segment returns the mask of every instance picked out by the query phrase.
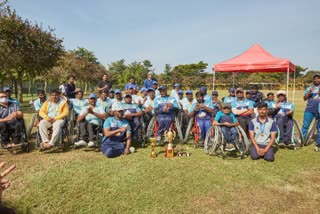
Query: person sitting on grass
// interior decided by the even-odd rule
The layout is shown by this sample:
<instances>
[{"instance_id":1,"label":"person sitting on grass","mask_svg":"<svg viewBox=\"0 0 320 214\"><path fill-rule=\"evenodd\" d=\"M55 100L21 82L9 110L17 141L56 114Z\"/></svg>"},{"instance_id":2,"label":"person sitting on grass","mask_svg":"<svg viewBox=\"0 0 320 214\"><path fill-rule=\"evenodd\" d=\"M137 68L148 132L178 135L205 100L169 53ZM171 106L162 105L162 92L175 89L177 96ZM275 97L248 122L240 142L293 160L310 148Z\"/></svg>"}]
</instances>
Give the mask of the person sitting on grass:
<instances>
[{"instance_id":1,"label":"person sitting on grass","mask_svg":"<svg viewBox=\"0 0 320 214\"><path fill-rule=\"evenodd\" d=\"M64 118L68 116L69 112L68 103L64 99L59 96L59 91L54 89L50 93L50 99L45 102L42 106L40 110L39 114L43 119L40 121L39 126L39 130L42 142L40 145L41 150L47 149L51 149L58 140L59 138L60 129L64 126L65 120L64 122ZM48 135L48 128L51 128L49 127L53 127L53 131L52 136L50 141L49 142Z\"/></svg>"},{"instance_id":2,"label":"person sitting on grass","mask_svg":"<svg viewBox=\"0 0 320 214\"><path fill-rule=\"evenodd\" d=\"M191 108L192 112L190 115L192 117L196 117L197 125L199 126L200 132L200 138L199 143L200 145L204 143L204 141L206 134L211 126L211 116L214 111L213 109L212 102L210 99L208 102L205 102L204 97L205 96L203 92L202 91L198 91L196 94L197 103L193 104Z\"/></svg>"},{"instance_id":3,"label":"person sitting on grass","mask_svg":"<svg viewBox=\"0 0 320 214\"><path fill-rule=\"evenodd\" d=\"M10 102L6 93L0 92L0 131L2 144L5 145L6 148L10 148L16 146L14 145L19 143L19 139L22 131L22 124L23 114L18 104L14 102ZM10 138L12 135L12 143L10 143Z\"/></svg>"},{"instance_id":4,"label":"person sitting on grass","mask_svg":"<svg viewBox=\"0 0 320 214\"><path fill-rule=\"evenodd\" d=\"M238 133L236 128L239 124L239 123L234 115L231 111L231 105L229 104L224 104L222 108L222 111L219 111L216 115L212 125L220 125L221 130L225 139L226 139L226 149L227 151L231 151L235 149L234 144L235 144L235 140Z\"/></svg>"},{"instance_id":5,"label":"person sitting on grass","mask_svg":"<svg viewBox=\"0 0 320 214\"><path fill-rule=\"evenodd\" d=\"M95 135L94 130L102 126L102 120L104 120L105 119L107 115L103 106L99 105L96 105L96 101L97 99L96 95L92 93L92 94L89 95L89 107L83 108L77 120L80 124L80 141L75 143L76 148L77 147L82 146L86 146L86 141L84 140L88 131L89 139L88 147L94 147L95 145L94 140L93 142Z\"/></svg>"},{"instance_id":6,"label":"person sitting on grass","mask_svg":"<svg viewBox=\"0 0 320 214\"><path fill-rule=\"evenodd\" d=\"M294 125L293 120L294 104L290 103L292 102L287 102L286 97L286 92L282 90L281 90L277 92L277 96L278 100L275 107L275 111L273 113L274 117L276 120L276 124L280 132L280 137L279 142L278 144L280 148L282 148L286 146L292 147L294 146L291 141L292 135L292 130Z\"/></svg>"},{"instance_id":7,"label":"person sitting on grass","mask_svg":"<svg viewBox=\"0 0 320 214\"><path fill-rule=\"evenodd\" d=\"M105 136L102 142L102 147L101 151L106 157L111 158L117 157L123 154L127 155L128 153L129 155L129 149L131 145L131 131L130 126L127 120L123 119L124 112L122 106L118 106L114 108L114 117L110 117L106 119L103 126L104 130L104 134ZM124 143L124 142L126 142L126 147Z\"/></svg>"},{"instance_id":8,"label":"person sitting on grass","mask_svg":"<svg viewBox=\"0 0 320 214\"><path fill-rule=\"evenodd\" d=\"M271 119L267 117L268 107L267 103L262 102L257 105L258 112L258 116L250 121L249 126L249 134L251 142L250 151L250 155L253 160L257 160L261 157L268 161L273 161L275 160L274 156L274 152L272 146L275 141L277 130L276 122Z\"/></svg>"}]
</instances>

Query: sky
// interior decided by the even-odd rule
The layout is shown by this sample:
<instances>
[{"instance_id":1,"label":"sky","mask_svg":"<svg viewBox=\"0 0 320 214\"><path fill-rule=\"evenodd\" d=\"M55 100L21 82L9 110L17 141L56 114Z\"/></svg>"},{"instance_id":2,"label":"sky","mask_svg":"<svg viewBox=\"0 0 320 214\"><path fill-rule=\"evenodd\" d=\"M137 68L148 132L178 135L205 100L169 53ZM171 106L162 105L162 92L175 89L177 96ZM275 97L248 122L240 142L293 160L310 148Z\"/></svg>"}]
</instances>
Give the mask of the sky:
<instances>
[{"instance_id":1,"label":"sky","mask_svg":"<svg viewBox=\"0 0 320 214\"><path fill-rule=\"evenodd\" d=\"M312 70L320 70L320 0L251 0L150 0L119 0L115 1L99 0L9 0L9 4L13 7L22 18L35 22L40 23L45 27L50 26L58 37L63 38L63 44L67 50L77 49L77 47L83 47L93 52L101 63L106 66L112 62L123 59L128 63L147 59L151 61L156 73L162 73L166 64L174 65L195 63L202 61L208 63L208 72L217 63L230 59L242 53L254 44L258 43L274 56L282 58L288 58L293 63Z\"/></svg>"}]
</instances>

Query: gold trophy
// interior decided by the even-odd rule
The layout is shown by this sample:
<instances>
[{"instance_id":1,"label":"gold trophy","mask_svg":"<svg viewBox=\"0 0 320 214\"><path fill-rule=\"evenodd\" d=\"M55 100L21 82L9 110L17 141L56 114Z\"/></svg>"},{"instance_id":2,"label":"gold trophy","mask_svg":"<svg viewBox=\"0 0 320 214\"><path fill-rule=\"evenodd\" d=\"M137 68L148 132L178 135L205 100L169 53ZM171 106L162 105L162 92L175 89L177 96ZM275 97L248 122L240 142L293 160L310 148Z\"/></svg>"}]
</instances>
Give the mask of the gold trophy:
<instances>
[{"instance_id":1,"label":"gold trophy","mask_svg":"<svg viewBox=\"0 0 320 214\"><path fill-rule=\"evenodd\" d=\"M155 158L157 155L155 151L155 147L156 143L155 145L156 141L156 138L150 138L150 141L152 149L150 157Z\"/></svg>"},{"instance_id":2,"label":"gold trophy","mask_svg":"<svg viewBox=\"0 0 320 214\"><path fill-rule=\"evenodd\" d=\"M171 158L174 157L174 151L172 142L175 138L176 136L176 132L172 130L171 129L170 127L169 131L165 131L164 136L165 134L165 136L168 140L168 145L166 149L166 153L165 153L167 158Z\"/></svg>"}]
</instances>

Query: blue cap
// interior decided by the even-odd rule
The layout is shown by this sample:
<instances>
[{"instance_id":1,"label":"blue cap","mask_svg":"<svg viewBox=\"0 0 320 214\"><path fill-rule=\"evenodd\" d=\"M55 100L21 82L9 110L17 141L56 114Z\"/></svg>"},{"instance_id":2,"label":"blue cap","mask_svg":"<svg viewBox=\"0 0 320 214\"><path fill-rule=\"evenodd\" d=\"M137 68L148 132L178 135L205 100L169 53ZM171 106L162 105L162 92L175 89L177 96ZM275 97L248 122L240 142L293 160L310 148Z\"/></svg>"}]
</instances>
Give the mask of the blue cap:
<instances>
[{"instance_id":1,"label":"blue cap","mask_svg":"<svg viewBox=\"0 0 320 214\"><path fill-rule=\"evenodd\" d=\"M140 91L140 92L144 92L148 91L148 89L144 87L142 87Z\"/></svg>"},{"instance_id":2,"label":"blue cap","mask_svg":"<svg viewBox=\"0 0 320 214\"><path fill-rule=\"evenodd\" d=\"M115 92L115 94L120 93L121 93L121 90L120 89L116 89Z\"/></svg>"},{"instance_id":3,"label":"blue cap","mask_svg":"<svg viewBox=\"0 0 320 214\"><path fill-rule=\"evenodd\" d=\"M167 90L167 87L163 85L164 86L160 86L159 89L160 90Z\"/></svg>"},{"instance_id":4,"label":"blue cap","mask_svg":"<svg viewBox=\"0 0 320 214\"><path fill-rule=\"evenodd\" d=\"M157 81L153 81L152 84L153 85L154 84L158 84L158 82Z\"/></svg>"},{"instance_id":5,"label":"blue cap","mask_svg":"<svg viewBox=\"0 0 320 214\"><path fill-rule=\"evenodd\" d=\"M252 94L252 93L249 89L248 91L247 89L246 94Z\"/></svg>"},{"instance_id":6,"label":"blue cap","mask_svg":"<svg viewBox=\"0 0 320 214\"><path fill-rule=\"evenodd\" d=\"M96 99L97 98L95 94L93 93L92 92L89 96L89 99L95 98Z\"/></svg>"},{"instance_id":7,"label":"blue cap","mask_svg":"<svg viewBox=\"0 0 320 214\"><path fill-rule=\"evenodd\" d=\"M235 88L229 88L229 92L235 92Z\"/></svg>"},{"instance_id":8,"label":"blue cap","mask_svg":"<svg viewBox=\"0 0 320 214\"><path fill-rule=\"evenodd\" d=\"M186 94L193 94L193 91L192 90L188 90L187 89Z\"/></svg>"},{"instance_id":9,"label":"blue cap","mask_svg":"<svg viewBox=\"0 0 320 214\"><path fill-rule=\"evenodd\" d=\"M214 95L218 96L218 91L212 91L212 95Z\"/></svg>"},{"instance_id":10,"label":"blue cap","mask_svg":"<svg viewBox=\"0 0 320 214\"><path fill-rule=\"evenodd\" d=\"M201 86L199 90L202 91L207 91L207 87L203 86Z\"/></svg>"},{"instance_id":11,"label":"blue cap","mask_svg":"<svg viewBox=\"0 0 320 214\"><path fill-rule=\"evenodd\" d=\"M179 94L183 94L183 90L179 90L178 93Z\"/></svg>"},{"instance_id":12,"label":"blue cap","mask_svg":"<svg viewBox=\"0 0 320 214\"><path fill-rule=\"evenodd\" d=\"M149 92L152 91L156 91L152 88L148 88L147 92L148 91Z\"/></svg>"},{"instance_id":13,"label":"blue cap","mask_svg":"<svg viewBox=\"0 0 320 214\"><path fill-rule=\"evenodd\" d=\"M11 87L9 86L7 86L3 88L3 92L10 91L12 91Z\"/></svg>"},{"instance_id":14,"label":"blue cap","mask_svg":"<svg viewBox=\"0 0 320 214\"><path fill-rule=\"evenodd\" d=\"M175 86L173 87L179 87L181 85L177 83L173 85Z\"/></svg>"}]
</instances>

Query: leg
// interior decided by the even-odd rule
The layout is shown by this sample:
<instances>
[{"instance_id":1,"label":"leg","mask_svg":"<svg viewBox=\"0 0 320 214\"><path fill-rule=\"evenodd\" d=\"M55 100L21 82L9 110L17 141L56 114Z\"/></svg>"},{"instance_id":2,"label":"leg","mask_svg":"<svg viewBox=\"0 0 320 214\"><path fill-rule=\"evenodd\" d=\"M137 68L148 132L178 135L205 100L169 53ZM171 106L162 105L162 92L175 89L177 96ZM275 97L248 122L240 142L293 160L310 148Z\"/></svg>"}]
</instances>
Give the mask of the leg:
<instances>
[{"instance_id":1,"label":"leg","mask_svg":"<svg viewBox=\"0 0 320 214\"><path fill-rule=\"evenodd\" d=\"M60 119L62 120L58 120L56 121L51 125L53 126L53 130L52 137L49 143L51 146L55 146L53 145L59 140L61 128L63 128L64 124L64 120Z\"/></svg>"},{"instance_id":2,"label":"leg","mask_svg":"<svg viewBox=\"0 0 320 214\"><path fill-rule=\"evenodd\" d=\"M13 123L14 134L13 137L13 142L14 144L18 144L19 142L19 140L21 135L22 129L22 120L24 119L17 119L15 123Z\"/></svg>"},{"instance_id":3,"label":"leg","mask_svg":"<svg viewBox=\"0 0 320 214\"><path fill-rule=\"evenodd\" d=\"M241 127L246 133L247 135L247 131L246 118L241 117L237 117L237 119Z\"/></svg>"},{"instance_id":4,"label":"leg","mask_svg":"<svg viewBox=\"0 0 320 214\"><path fill-rule=\"evenodd\" d=\"M230 129L229 129L231 134L230 139L231 143L235 143L234 142L237 136L238 132L236 128L234 127L230 127Z\"/></svg>"},{"instance_id":5,"label":"leg","mask_svg":"<svg viewBox=\"0 0 320 214\"><path fill-rule=\"evenodd\" d=\"M284 139L284 128L285 118L281 116L278 115L274 118L276 118L276 124L280 132L280 137L279 141L283 143Z\"/></svg>"},{"instance_id":6,"label":"leg","mask_svg":"<svg viewBox=\"0 0 320 214\"><path fill-rule=\"evenodd\" d=\"M82 121L82 123L81 121L79 125L80 129L80 138L78 139L83 140L84 140L86 136L87 132L87 126L88 122L84 121Z\"/></svg>"},{"instance_id":7,"label":"leg","mask_svg":"<svg viewBox=\"0 0 320 214\"><path fill-rule=\"evenodd\" d=\"M268 151L264 154L264 159L267 161L273 162L275 158L274 159L274 154L273 147L270 147ZM267 146L261 146L261 148L265 148Z\"/></svg>"},{"instance_id":8,"label":"leg","mask_svg":"<svg viewBox=\"0 0 320 214\"><path fill-rule=\"evenodd\" d=\"M202 140L204 140L209 129L210 129L211 125L211 120L205 120L204 129L204 131L201 135Z\"/></svg>"},{"instance_id":9,"label":"leg","mask_svg":"<svg viewBox=\"0 0 320 214\"><path fill-rule=\"evenodd\" d=\"M91 123L87 123L87 128L89 136L89 142L93 141L95 136L94 130L96 129L97 125Z\"/></svg>"},{"instance_id":10,"label":"leg","mask_svg":"<svg viewBox=\"0 0 320 214\"><path fill-rule=\"evenodd\" d=\"M158 115L157 120L158 118L158 131L157 136L160 137L162 136L162 131L164 130L165 124L165 116L161 115Z\"/></svg>"},{"instance_id":11,"label":"leg","mask_svg":"<svg viewBox=\"0 0 320 214\"><path fill-rule=\"evenodd\" d=\"M132 130L133 130L132 135L136 137L137 139L139 135L138 132L139 129L141 124L140 117L134 117L132 125L133 125Z\"/></svg>"},{"instance_id":12,"label":"leg","mask_svg":"<svg viewBox=\"0 0 320 214\"><path fill-rule=\"evenodd\" d=\"M250 155L253 160L255 160L260 159L260 158L259 154L258 154L256 149L253 145L252 143L250 146Z\"/></svg>"},{"instance_id":13,"label":"leg","mask_svg":"<svg viewBox=\"0 0 320 214\"><path fill-rule=\"evenodd\" d=\"M5 123L0 123L0 131L2 144L7 145L9 142L8 136L8 132L7 123L3 122Z\"/></svg>"},{"instance_id":14,"label":"leg","mask_svg":"<svg viewBox=\"0 0 320 214\"><path fill-rule=\"evenodd\" d=\"M205 131L205 124L204 120L199 119L195 120L197 121L197 124L199 128L200 132L200 141L201 139L205 134L203 134Z\"/></svg>"},{"instance_id":15,"label":"leg","mask_svg":"<svg viewBox=\"0 0 320 214\"><path fill-rule=\"evenodd\" d=\"M42 142L45 143L49 142L48 135L48 127L49 129L52 125L52 124L44 119L40 121L39 126L39 131L41 138Z\"/></svg>"},{"instance_id":16,"label":"leg","mask_svg":"<svg viewBox=\"0 0 320 214\"><path fill-rule=\"evenodd\" d=\"M112 145L105 144L103 145L101 150L104 155L109 158L114 158L119 156L124 153L124 146L123 144L123 148L118 148L114 149Z\"/></svg>"},{"instance_id":17,"label":"leg","mask_svg":"<svg viewBox=\"0 0 320 214\"><path fill-rule=\"evenodd\" d=\"M290 144L293 143L292 140L292 133L294 124L292 119L290 118L291 119L287 119L286 124L286 132L284 134L284 140L285 142Z\"/></svg>"},{"instance_id":18,"label":"leg","mask_svg":"<svg viewBox=\"0 0 320 214\"><path fill-rule=\"evenodd\" d=\"M303 125L301 130L302 130L303 137L305 138L307 134L308 129L312 121L312 119L316 117L316 114L309 112L304 112Z\"/></svg>"},{"instance_id":19,"label":"leg","mask_svg":"<svg viewBox=\"0 0 320 214\"><path fill-rule=\"evenodd\" d=\"M225 138L227 143L230 143L231 141L230 136L228 132L229 131L228 127L224 126L222 126L220 127L224 137Z\"/></svg>"}]
</instances>

